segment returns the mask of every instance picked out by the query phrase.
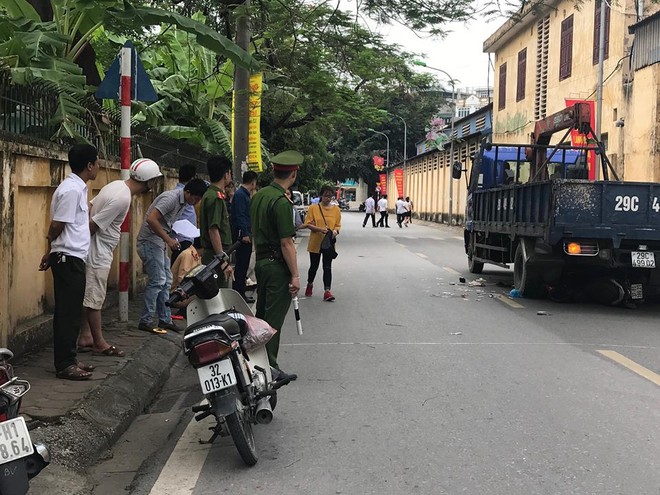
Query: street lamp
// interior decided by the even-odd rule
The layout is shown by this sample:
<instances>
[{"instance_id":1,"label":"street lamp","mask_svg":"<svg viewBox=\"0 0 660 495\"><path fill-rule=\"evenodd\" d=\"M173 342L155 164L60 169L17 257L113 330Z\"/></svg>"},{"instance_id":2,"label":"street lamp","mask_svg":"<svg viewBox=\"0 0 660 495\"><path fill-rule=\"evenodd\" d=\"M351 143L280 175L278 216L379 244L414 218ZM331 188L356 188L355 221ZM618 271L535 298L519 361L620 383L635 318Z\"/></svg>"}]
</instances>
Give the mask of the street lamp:
<instances>
[{"instance_id":1,"label":"street lamp","mask_svg":"<svg viewBox=\"0 0 660 495\"><path fill-rule=\"evenodd\" d=\"M455 86L456 80L447 72L441 69L428 66L424 61L414 60L411 62L415 65L421 66L431 70L435 70L444 74L448 77L452 88L452 114L450 136L450 173L453 172L454 150L454 123L456 115L456 103ZM449 188L449 223L452 224L453 208L453 183L450 175Z\"/></svg>"},{"instance_id":2,"label":"street lamp","mask_svg":"<svg viewBox=\"0 0 660 495\"><path fill-rule=\"evenodd\" d=\"M369 128L368 131L385 136L387 142L386 159L386 167L389 166L389 137L385 133Z\"/></svg>"}]
</instances>

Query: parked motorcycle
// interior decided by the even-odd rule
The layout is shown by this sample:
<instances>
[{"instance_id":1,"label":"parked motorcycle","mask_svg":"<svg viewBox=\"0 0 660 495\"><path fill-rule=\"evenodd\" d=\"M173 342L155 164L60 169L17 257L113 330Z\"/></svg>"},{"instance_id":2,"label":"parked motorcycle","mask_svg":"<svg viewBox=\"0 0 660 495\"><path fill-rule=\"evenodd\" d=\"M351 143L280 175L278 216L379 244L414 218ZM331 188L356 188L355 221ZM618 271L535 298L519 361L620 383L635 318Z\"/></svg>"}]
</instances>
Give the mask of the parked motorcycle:
<instances>
[{"instance_id":1,"label":"parked motorcycle","mask_svg":"<svg viewBox=\"0 0 660 495\"><path fill-rule=\"evenodd\" d=\"M346 211L350 210L350 208L349 204L347 200L343 198L340 198L338 201L338 205L340 209Z\"/></svg>"},{"instance_id":2,"label":"parked motorcycle","mask_svg":"<svg viewBox=\"0 0 660 495\"><path fill-rule=\"evenodd\" d=\"M365 202L362 202L359 206L359 212L364 212L366 211L366 207Z\"/></svg>"},{"instance_id":3,"label":"parked motorcycle","mask_svg":"<svg viewBox=\"0 0 660 495\"><path fill-rule=\"evenodd\" d=\"M0 348L0 495L25 495L29 489L29 480L41 472L50 462L50 455L46 446L40 443L32 443L25 420L19 414L22 397L31 389L28 381L19 379L14 376L13 368L9 361L14 355L9 349Z\"/></svg>"},{"instance_id":4,"label":"parked motorcycle","mask_svg":"<svg viewBox=\"0 0 660 495\"><path fill-rule=\"evenodd\" d=\"M193 296L197 296L187 307L187 328L183 337L183 349L191 365L196 369L201 387L207 402L192 409L198 415L194 418L198 421L212 415L217 419L209 442L213 442L217 437L230 435L243 461L250 466L256 464L258 457L252 428L253 424L267 424L271 422L277 401L277 390L296 379L296 375L281 374L274 370L277 377L273 379L264 342L252 348L246 347L252 337L248 330L247 317L252 317L252 311L239 294L231 289L218 289L218 278L228 260L228 256L237 248L237 242L224 253L215 257L207 266L200 265L187 274L181 284L170 297L168 305Z\"/></svg>"}]
</instances>

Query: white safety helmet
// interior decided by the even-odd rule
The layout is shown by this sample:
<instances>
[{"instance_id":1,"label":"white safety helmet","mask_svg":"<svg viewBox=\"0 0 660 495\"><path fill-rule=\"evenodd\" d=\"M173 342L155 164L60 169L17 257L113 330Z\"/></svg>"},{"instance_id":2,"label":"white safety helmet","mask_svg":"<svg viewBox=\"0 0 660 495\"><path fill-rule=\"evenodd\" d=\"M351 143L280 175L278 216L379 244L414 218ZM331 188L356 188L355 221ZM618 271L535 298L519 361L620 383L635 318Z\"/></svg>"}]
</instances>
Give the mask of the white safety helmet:
<instances>
[{"instance_id":1,"label":"white safety helmet","mask_svg":"<svg viewBox=\"0 0 660 495\"><path fill-rule=\"evenodd\" d=\"M142 158L134 161L130 167L130 177L139 182L145 182L163 175L160 170L156 162L150 159Z\"/></svg>"}]
</instances>

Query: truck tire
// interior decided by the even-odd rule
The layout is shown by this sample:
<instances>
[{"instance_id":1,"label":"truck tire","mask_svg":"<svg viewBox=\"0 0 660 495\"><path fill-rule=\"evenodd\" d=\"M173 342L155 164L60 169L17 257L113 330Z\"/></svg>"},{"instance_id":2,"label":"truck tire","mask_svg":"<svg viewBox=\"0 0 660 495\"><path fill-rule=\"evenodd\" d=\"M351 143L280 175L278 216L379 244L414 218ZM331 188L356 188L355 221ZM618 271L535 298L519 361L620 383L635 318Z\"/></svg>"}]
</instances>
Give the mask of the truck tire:
<instances>
[{"instance_id":1,"label":"truck tire","mask_svg":"<svg viewBox=\"0 0 660 495\"><path fill-rule=\"evenodd\" d=\"M471 232L468 248L468 254L467 252L468 259L468 268L470 273L477 274L481 274L483 270L484 263L479 261L474 260L474 254L476 250L475 245L475 234Z\"/></svg>"},{"instance_id":2,"label":"truck tire","mask_svg":"<svg viewBox=\"0 0 660 495\"><path fill-rule=\"evenodd\" d=\"M538 298L544 296L544 289L542 281L537 278L531 271L528 263L525 259L525 255L522 240L516 248L514 259L514 286L520 293L523 297L532 298Z\"/></svg>"}]
</instances>

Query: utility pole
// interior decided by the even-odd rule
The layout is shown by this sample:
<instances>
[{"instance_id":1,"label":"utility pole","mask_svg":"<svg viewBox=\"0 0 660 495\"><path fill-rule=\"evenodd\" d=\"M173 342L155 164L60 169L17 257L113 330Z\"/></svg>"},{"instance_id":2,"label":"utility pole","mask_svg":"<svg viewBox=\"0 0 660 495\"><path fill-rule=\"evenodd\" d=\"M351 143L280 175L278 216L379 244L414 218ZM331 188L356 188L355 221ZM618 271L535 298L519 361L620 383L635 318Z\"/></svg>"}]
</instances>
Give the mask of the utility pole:
<instances>
[{"instance_id":1,"label":"utility pole","mask_svg":"<svg viewBox=\"0 0 660 495\"><path fill-rule=\"evenodd\" d=\"M601 130L603 97L604 61L604 48L605 32L606 10L608 6L604 0L600 0L600 17L599 40L599 54L598 75L596 111L596 130L595 130L597 139L602 142ZM602 167L603 161L601 156L597 154L597 160L595 174L595 180L599 180L600 174L600 168Z\"/></svg>"},{"instance_id":2,"label":"utility pole","mask_svg":"<svg viewBox=\"0 0 660 495\"><path fill-rule=\"evenodd\" d=\"M248 148L249 106L249 82L250 74L248 69L235 64L234 81L234 95L233 150L233 167L232 171L234 180L240 181L242 176L241 163L247 162ZM236 44L241 48L247 52L249 47L250 34L249 25L249 14L250 0L245 0L243 4L237 8L236 33Z\"/></svg>"}]
</instances>

